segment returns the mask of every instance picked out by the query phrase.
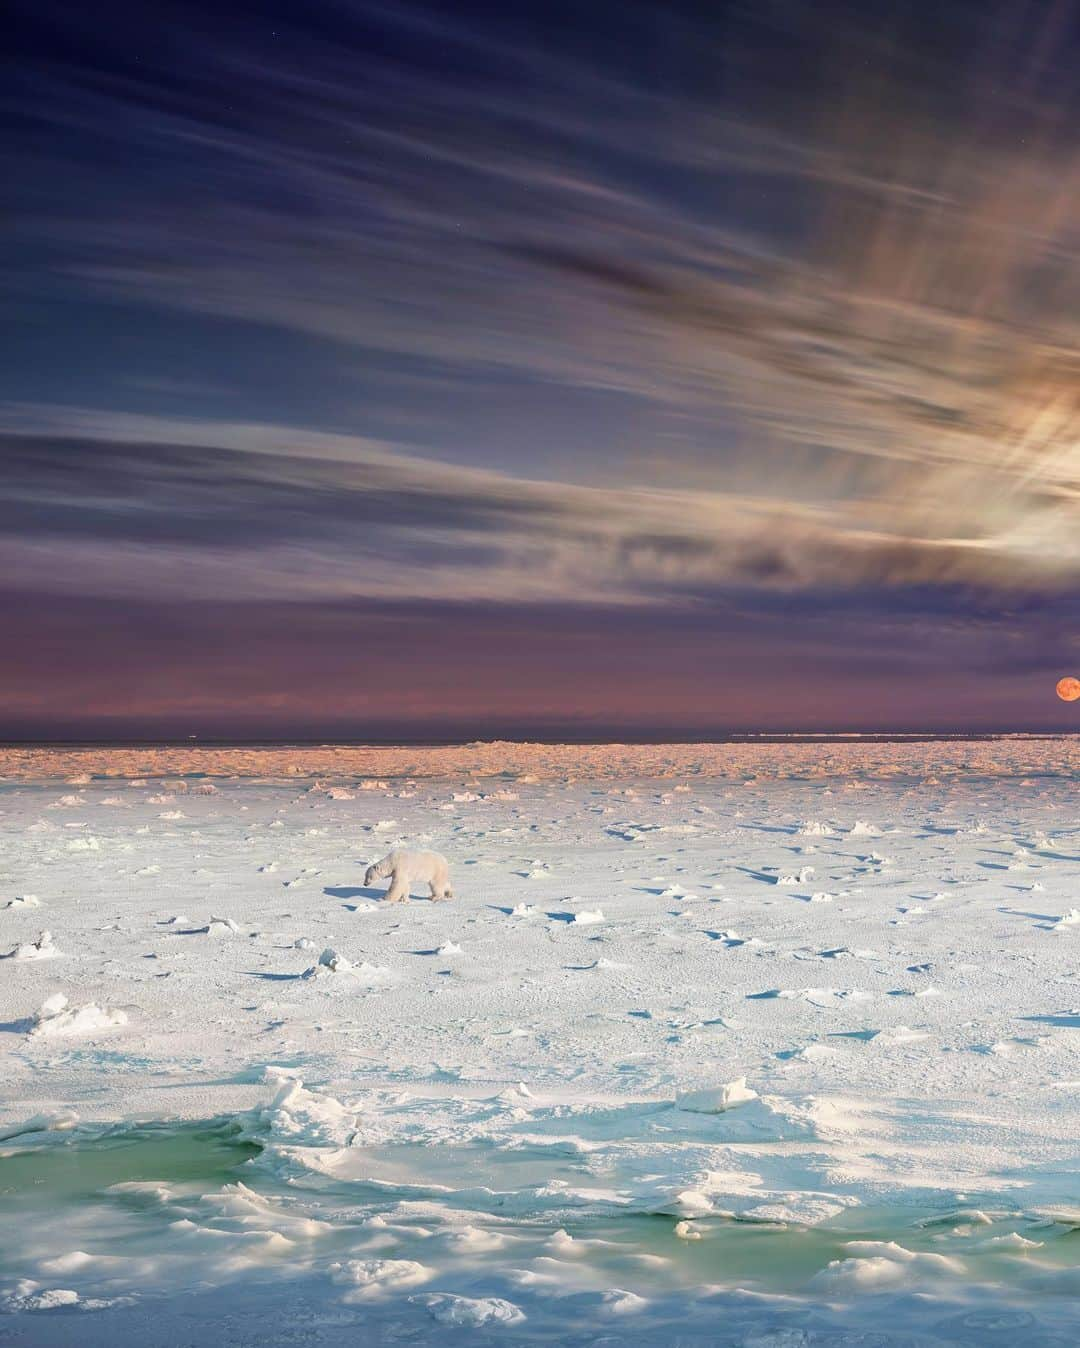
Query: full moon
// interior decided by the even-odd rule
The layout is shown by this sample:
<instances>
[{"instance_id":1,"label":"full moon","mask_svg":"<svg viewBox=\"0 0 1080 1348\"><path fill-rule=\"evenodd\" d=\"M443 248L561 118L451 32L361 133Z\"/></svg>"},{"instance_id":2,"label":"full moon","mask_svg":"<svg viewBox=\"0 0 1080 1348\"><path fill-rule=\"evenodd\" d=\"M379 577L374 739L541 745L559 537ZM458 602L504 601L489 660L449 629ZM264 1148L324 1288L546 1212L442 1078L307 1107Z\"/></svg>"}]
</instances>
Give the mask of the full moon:
<instances>
[{"instance_id":1,"label":"full moon","mask_svg":"<svg viewBox=\"0 0 1080 1348\"><path fill-rule=\"evenodd\" d=\"M1071 676L1067 676L1060 679L1056 685L1057 696L1064 701L1069 702L1077 701L1080 697L1080 679Z\"/></svg>"}]
</instances>

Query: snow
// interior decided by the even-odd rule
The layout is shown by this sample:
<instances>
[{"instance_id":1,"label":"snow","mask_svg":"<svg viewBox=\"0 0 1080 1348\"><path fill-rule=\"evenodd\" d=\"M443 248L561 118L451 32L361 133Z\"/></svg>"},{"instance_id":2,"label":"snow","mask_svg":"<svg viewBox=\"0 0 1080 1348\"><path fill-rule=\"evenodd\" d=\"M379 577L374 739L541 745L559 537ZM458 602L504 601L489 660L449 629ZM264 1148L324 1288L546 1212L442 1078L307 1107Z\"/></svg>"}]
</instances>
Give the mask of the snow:
<instances>
[{"instance_id":1,"label":"snow","mask_svg":"<svg viewBox=\"0 0 1080 1348\"><path fill-rule=\"evenodd\" d=\"M676 1104L679 1109L706 1114L721 1113L758 1098L756 1091L747 1087L745 1076L717 1087L679 1092L676 1097Z\"/></svg>"},{"instance_id":2,"label":"snow","mask_svg":"<svg viewBox=\"0 0 1080 1348\"><path fill-rule=\"evenodd\" d=\"M1080 828L1077 740L1008 738L986 741L625 747L488 745L387 749L0 750L0 1193L6 1157L90 1144L126 1123L228 1120L260 1149L237 1177L182 1184L164 1174L102 1187L84 1221L73 1205L0 1242L0 1317L32 1315L35 1328L76 1315L86 1345L121 1341L144 1296L160 1308L129 1341L163 1343L172 1293L220 1313L249 1287L267 1325L301 1307L337 1307L343 1343L369 1331L433 1342L448 1330L501 1342L558 1341L560 1323L588 1337L656 1344L685 1319L688 1343L722 1320L736 1345L802 1332L795 1310L874 1331L882 1305L918 1324L927 1344L974 1341L935 1330L955 1308L1023 1301L1027 1341L1075 1338L1065 1234L1077 1217ZM456 898L389 905L364 875L390 841L446 855ZM802 1242L789 1267L738 1261L749 1227ZM159 1223L144 1250L122 1236L132 1212Z\"/></svg>"},{"instance_id":3,"label":"snow","mask_svg":"<svg viewBox=\"0 0 1080 1348\"><path fill-rule=\"evenodd\" d=\"M340 1298L347 1303L370 1300L422 1284L432 1278L433 1272L414 1260L387 1259L353 1260L330 1266L333 1282L345 1285L348 1289Z\"/></svg>"},{"instance_id":4,"label":"snow","mask_svg":"<svg viewBox=\"0 0 1080 1348\"><path fill-rule=\"evenodd\" d=\"M19 961L25 961L57 958L62 954L56 946L50 931L44 929L36 939L19 944L7 957Z\"/></svg>"},{"instance_id":5,"label":"snow","mask_svg":"<svg viewBox=\"0 0 1080 1348\"><path fill-rule=\"evenodd\" d=\"M129 1022L126 1013L119 1009L104 1009L92 1002L82 1006L69 1006L66 994L58 993L47 999L37 1010L28 1033L31 1037L50 1038L63 1038L95 1035L124 1026Z\"/></svg>"},{"instance_id":6,"label":"snow","mask_svg":"<svg viewBox=\"0 0 1080 1348\"><path fill-rule=\"evenodd\" d=\"M494 1323L504 1325L518 1324L526 1318L515 1304L499 1298L486 1298L478 1299L443 1293L445 1294L430 1294L416 1300L422 1300L434 1320L444 1326L474 1328Z\"/></svg>"}]
</instances>

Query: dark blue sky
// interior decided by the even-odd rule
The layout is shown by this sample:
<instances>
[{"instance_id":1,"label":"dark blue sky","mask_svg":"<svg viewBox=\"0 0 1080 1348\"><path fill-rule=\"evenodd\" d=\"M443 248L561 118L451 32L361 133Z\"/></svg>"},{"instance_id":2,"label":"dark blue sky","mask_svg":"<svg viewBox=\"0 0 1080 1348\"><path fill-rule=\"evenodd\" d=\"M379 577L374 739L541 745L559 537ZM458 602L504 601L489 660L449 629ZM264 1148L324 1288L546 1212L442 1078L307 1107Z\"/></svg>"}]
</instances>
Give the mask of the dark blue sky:
<instances>
[{"instance_id":1,"label":"dark blue sky","mask_svg":"<svg viewBox=\"0 0 1080 1348\"><path fill-rule=\"evenodd\" d=\"M394 5L72 5L18 5L4 75L6 359L0 371L0 598L9 653L0 685L0 734L342 734L716 731L739 728L1077 728L1076 711L1053 698L1056 677L1080 670L1080 112L1078 11L1071 1L1027 4Z\"/></svg>"}]
</instances>

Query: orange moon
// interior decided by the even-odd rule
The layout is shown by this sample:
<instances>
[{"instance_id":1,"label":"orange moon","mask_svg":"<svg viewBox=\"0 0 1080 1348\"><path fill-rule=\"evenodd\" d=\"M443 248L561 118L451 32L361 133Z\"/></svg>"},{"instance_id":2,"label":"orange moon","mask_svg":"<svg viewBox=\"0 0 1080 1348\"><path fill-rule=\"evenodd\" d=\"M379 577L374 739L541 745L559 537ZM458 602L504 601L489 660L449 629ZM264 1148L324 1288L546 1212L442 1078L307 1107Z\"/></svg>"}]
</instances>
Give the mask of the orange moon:
<instances>
[{"instance_id":1,"label":"orange moon","mask_svg":"<svg viewBox=\"0 0 1080 1348\"><path fill-rule=\"evenodd\" d=\"M1071 676L1067 676L1060 679L1056 685L1057 696L1063 701L1072 702L1080 699L1080 679Z\"/></svg>"}]
</instances>

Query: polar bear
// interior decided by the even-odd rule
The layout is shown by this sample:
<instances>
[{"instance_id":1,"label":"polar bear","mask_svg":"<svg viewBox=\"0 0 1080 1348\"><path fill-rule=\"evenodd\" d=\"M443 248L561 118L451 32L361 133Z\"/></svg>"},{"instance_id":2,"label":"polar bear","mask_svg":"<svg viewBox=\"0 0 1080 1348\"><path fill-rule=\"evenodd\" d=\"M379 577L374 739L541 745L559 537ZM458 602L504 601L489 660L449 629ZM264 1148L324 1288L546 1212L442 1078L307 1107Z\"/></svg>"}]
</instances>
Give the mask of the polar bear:
<instances>
[{"instance_id":1,"label":"polar bear","mask_svg":"<svg viewBox=\"0 0 1080 1348\"><path fill-rule=\"evenodd\" d=\"M385 902L403 902L408 900L412 882L426 883L430 887L432 901L453 898L446 857L431 851L414 851L396 847L386 857L368 867L363 884L370 886L377 879L391 877L391 884L385 895Z\"/></svg>"}]
</instances>

